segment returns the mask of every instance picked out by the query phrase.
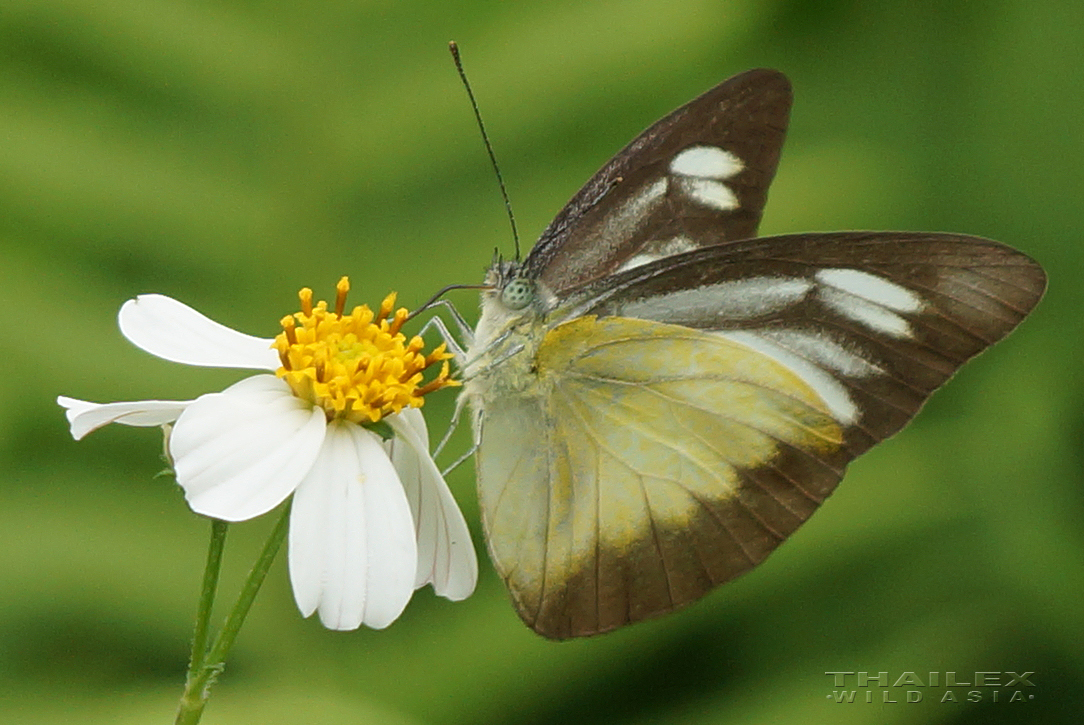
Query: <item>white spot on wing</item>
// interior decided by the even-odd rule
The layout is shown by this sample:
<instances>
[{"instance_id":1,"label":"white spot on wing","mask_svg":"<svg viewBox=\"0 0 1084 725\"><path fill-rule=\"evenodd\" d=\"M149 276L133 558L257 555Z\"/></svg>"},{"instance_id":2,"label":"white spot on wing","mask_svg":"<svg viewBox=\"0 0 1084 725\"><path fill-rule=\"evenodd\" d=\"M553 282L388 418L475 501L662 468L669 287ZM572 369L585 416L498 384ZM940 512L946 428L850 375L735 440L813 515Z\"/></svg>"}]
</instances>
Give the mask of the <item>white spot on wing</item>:
<instances>
[{"instance_id":1,"label":"white spot on wing","mask_svg":"<svg viewBox=\"0 0 1084 725\"><path fill-rule=\"evenodd\" d=\"M744 167L742 161L734 155L718 147L706 146L694 146L683 150L671 161L670 168L671 173L679 175L707 179L727 179L739 173Z\"/></svg>"},{"instance_id":2,"label":"white spot on wing","mask_svg":"<svg viewBox=\"0 0 1084 725\"><path fill-rule=\"evenodd\" d=\"M683 150L672 159L668 170L676 177L678 188L696 203L723 212L735 210L740 206L740 202L732 190L722 182L741 172L745 165L738 157L720 148L712 146L693 146Z\"/></svg>"},{"instance_id":3,"label":"white spot on wing","mask_svg":"<svg viewBox=\"0 0 1084 725\"><path fill-rule=\"evenodd\" d=\"M626 260L616 271L621 272L667 257L696 249L697 245L690 238L680 235L665 241L652 241L645 244L638 253Z\"/></svg>"},{"instance_id":4,"label":"white spot on wing","mask_svg":"<svg viewBox=\"0 0 1084 725\"><path fill-rule=\"evenodd\" d=\"M680 188L694 201L702 205L721 211L731 211L738 208L740 203L737 197L724 183L712 179L695 177L688 177L680 179Z\"/></svg>"},{"instance_id":5,"label":"white spot on wing","mask_svg":"<svg viewBox=\"0 0 1084 725\"><path fill-rule=\"evenodd\" d=\"M820 288L820 297L825 304L843 316L861 324L872 330L897 338L909 338L914 335L907 319L883 306L863 298L835 288Z\"/></svg>"},{"instance_id":6,"label":"white spot on wing","mask_svg":"<svg viewBox=\"0 0 1084 725\"><path fill-rule=\"evenodd\" d=\"M789 369L805 382L823 400L829 411L843 425L853 425L859 418L859 411L845 386L829 373L803 357L777 343L751 331L742 330L716 333L728 339L745 345L771 358Z\"/></svg>"},{"instance_id":7,"label":"white spot on wing","mask_svg":"<svg viewBox=\"0 0 1084 725\"><path fill-rule=\"evenodd\" d=\"M660 259L662 257L652 254L636 254L628 259L619 267L614 271L621 272L641 266Z\"/></svg>"},{"instance_id":8,"label":"white spot on wing","mask_svg":"<svg viewBox=\"0 0 1084 725\"><path fill-rule=\"evenodd\" d=\"M672 238L662 243L654 242L644 246L654 249L657 249L660 257L669 256L693 250L697 248L697 244L690 238L686 236L680 235Z\"/></svg>"},{"instance_id":9,"label":"white spot on wing","mask_svg":"<svg viewBox=\"0 0 1084 725\"><path fill-rule=\"evenodd\" d=\"M681 290L628 302L621 306L617 314L663 322L697 321L707 327L730 320L744 320L778 311L802 300L813 286L813 282L800 278L770 277L757 277L723 282L697 288Z\"/></svg>"},{"instance_id":10,"label":"white spot on wing","mask_svg":"<svg viewBox=\"0 0 1084 725\"><path fill-rule=\"evenodd\" d=\"M613 239L629 237L640 227L666 194L668 187L668 181L665 177L644 188L637 194L631 197L605 220L602 236Z\"/></svg>"},{"instance_id":11,"label":"white spot on wing","mask_svg":"<svg viewBox=\"0 0 1084 725\"><path fill-rule=\"evenodd\" d=\"M770 340L802 357L806 358L821 367L830 369L840 374L856 378L864 378L886 373L883 369L831 339L809 332L798 330L773 329L756 332L760 337Z\"/></svg>"},{"instance_id":12,"label":"white spot on wing","mask_svg":"<svg viewBox=\"0 0 1084 725\"><path fill-rule=\"evenodd\" d=\"M668 186L668 182L666 178L661 178L645 189L638 198L641 204L648 205L652 204L662 197L666 192Z\"/></svg>"},{"instance_id":13,"label":"white spot on wing","mask_svg":"<svg viewBox=\"0 0 1084 725\"><path fill-rule=\"evenodd\" d=\"M914 313L920 311L924 306L922 298L911 290L873 274L855 269L823 269L816 274L816 279L823 284L898 312Z\"/></svg>"}]
</instances>

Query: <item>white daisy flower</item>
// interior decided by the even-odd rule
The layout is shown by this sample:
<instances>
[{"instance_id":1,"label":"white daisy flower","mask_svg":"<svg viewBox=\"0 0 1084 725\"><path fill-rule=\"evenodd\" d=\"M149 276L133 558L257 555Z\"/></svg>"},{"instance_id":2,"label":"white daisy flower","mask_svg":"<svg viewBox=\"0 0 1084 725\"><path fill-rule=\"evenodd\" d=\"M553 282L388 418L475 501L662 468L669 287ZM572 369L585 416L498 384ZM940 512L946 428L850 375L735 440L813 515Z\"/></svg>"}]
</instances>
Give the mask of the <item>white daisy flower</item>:
<instances>
[{"instance_id":1,"label":"white daisy flower","mask_svg":"<svg viewBox=\"0 0 1084 725\"><path fill-rule=\"evenodd\" d=\"M456 601L472 594L477 578L477 563L464 518L428 451L429 439L420 407L426 393L451 384L443 345L425 356L419 336L409 340L399 331L408 313L400 308L389 321L396 295L388 295L376 314L363 305L344 315L348 279L340 280L334 311L323 301L313 306L311 289L301 290L301 311L282 320L283 332L273 340L246 335L214 322L180 302L161 295L143 295L124 303L118 316L122 332L133 344L163 359L190 365L267 370L224 389L189 401L146 401L97 404L60 396L75 440L111 422L143 427L172 424L167 443L178 481L193 512L228 521L242 521L267 512L293 494L288 547L290 576L297 605L305 617L317 610L325 627L342 630L386 627L400 615L415 589L431 583L437 594ZM435 379L423 384L423 370L440 361L444 365Z\"/></svg>"}]
</instances>

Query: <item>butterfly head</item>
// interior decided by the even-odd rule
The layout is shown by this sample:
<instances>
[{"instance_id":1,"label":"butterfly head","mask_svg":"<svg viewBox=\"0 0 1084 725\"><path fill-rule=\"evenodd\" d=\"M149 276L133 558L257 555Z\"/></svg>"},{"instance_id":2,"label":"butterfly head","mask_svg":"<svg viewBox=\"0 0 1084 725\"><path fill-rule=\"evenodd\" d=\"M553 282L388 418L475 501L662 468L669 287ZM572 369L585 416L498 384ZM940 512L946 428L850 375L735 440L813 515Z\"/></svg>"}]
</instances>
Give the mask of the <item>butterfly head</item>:
<instances>
[{"instance_id":1,"label":"butterfly head","mask_svg":"<svg viewBox=\"0 0 1084 725\"><path fill-rule=\"evenodd\" d=\"M546 292L543 285L526 273L521 262L498 260L488 269L485 282L487 290L483 295L483 308L488 308L506 318L517 318L534 314L544 314L552 305L553 295Z\"/></svg>"},{"instance_id":2,"label":"butterfly head","mask_svg":"<svg viewBox=\"0 0 1084 725\"><path fill-rule=\"evenodd\" d=\"M465 373L465 377L480 376L480 380L471 388L495 383L500 387L521 388L531 382L526 373L535 350L546 329L546 321L557 302L557 297L539 280L528 273L521 262L496 259L487 272L482 300L482 309L471 348L467 350L467 357L472 361Z\"/></svg>"},{"instance_id":3,"label":"butterfly head","mask_svg":"<svg viewBox=\"0 0 1084 725\"><path fill-rule=\"evenodd\" d=\"M515 277L506 284L501 291L501 302L510 310L520 310L529 306L535 300L535 284L530 280L523 277Z\"/></svg>"}]
</instances>

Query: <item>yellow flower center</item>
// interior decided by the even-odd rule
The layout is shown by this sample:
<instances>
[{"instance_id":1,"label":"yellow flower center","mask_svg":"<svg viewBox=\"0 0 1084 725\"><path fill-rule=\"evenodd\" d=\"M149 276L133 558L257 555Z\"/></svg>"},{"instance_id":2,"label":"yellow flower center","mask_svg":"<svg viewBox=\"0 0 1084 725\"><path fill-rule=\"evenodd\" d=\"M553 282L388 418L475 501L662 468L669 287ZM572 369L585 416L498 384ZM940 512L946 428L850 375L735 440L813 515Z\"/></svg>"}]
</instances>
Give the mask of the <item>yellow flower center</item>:
<instances>
[{"instance_id":1,"label":"yellow flower center","mask_svg":"<svg viewBox=\"0 0 1084 725\"><path fill-rule=\"evenodd\" d=\"M405 407L422 407L423 396L440 388L460 384L450 378L447 360L452 357L442 344L427 355L423 353L424 341L418 335L408 340L400 331L409 315L405 307L392 312L396 297L394 292L386 297L375 315L366 304L355 308L348 314L343 314L350 281L344 276L338 283L334 310L329 310L327 302L321 300L314 306L312 289L304 288L298 292L302 310L281 320L283 331L272 342L283 365L275 373L288 383L295 395L323 408L329 420L338 418L357 423L375 423L388 414L399 412ZM423 370L443 360L440 373L426 384L423 380Z\"/></svg>"}]
</instances>

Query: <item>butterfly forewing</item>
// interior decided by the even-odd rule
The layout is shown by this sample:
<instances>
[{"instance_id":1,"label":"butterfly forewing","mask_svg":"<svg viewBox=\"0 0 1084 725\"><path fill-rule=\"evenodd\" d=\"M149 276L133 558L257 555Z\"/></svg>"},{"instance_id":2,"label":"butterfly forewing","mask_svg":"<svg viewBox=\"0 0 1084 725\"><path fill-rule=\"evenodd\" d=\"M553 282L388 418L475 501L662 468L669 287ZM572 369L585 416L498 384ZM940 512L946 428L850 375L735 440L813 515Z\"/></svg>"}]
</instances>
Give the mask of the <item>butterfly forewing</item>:
<instances>
[{"instance_id":1,"label":"butterfly forewing","mask_svg":"<svg viewBox=\"0 0 1084 725\"><path fill-rule=\"evenodd\" d=\"M710 244L752 237L759 225L769 186L777 167L791 106L791 87L785 76L776 71L760 69L734 76L656 123L624 148L577 193L543 233L525 262L525 275L539 279L556 295L584 283L635 265Z\"/></svg>"}]
</instances>

